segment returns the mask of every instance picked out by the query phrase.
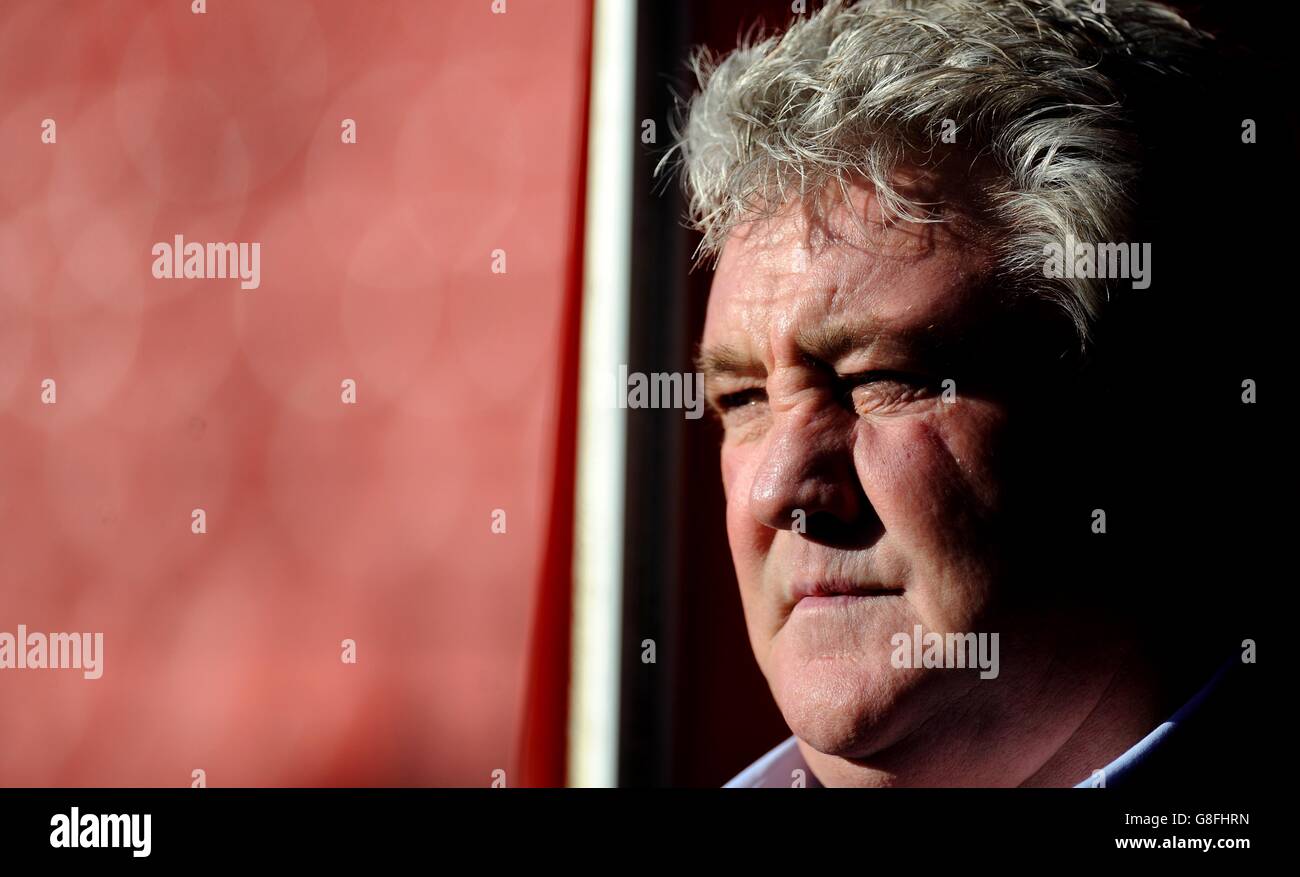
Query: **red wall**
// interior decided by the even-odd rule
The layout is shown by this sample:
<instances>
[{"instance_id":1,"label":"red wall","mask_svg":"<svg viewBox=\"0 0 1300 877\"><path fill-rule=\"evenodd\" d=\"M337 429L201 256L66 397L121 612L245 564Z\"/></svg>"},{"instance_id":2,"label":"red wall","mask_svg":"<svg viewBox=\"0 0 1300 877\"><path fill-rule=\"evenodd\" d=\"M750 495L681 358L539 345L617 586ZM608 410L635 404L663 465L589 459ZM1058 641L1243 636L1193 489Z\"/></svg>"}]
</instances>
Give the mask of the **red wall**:
<instances>
[{"instance_id":1,"label":"red wall","mask_svg":"<svg viewBox=\"0 0 1300 877\"><path fill-rule=\"evenodd\" d=\"M0 15L0 413L0 629L104 633L104 677L90 681L74 670L0 670L0 785L188 785L199 767L212 785L488 785L499 767L515 785L530 633L556 494L556 461L563 459L560 382L572 312L590 13L581 0L509 1L506 15L492 15L489 0L208 0L206 15L192 14L189 0L72 2L4 0ZM151 246L178 233L188 240L261 242L261 288L241 291L237 279L155 280ZM340 143L342 119L357 121L357 143ZM42 379L57 380L57 403L41 403ZM357 664L340 661L342 639L357 641ZM207 533L191 533L192 509L206 509ZM357 381L357 405L340 401L344 378ZM57 121L57 143L41 143L42 119ZM506 510L506 533L491 532L493 509ZM492 252L506 250L506 274L492 274Z\"/></svg>"}]
</instances>

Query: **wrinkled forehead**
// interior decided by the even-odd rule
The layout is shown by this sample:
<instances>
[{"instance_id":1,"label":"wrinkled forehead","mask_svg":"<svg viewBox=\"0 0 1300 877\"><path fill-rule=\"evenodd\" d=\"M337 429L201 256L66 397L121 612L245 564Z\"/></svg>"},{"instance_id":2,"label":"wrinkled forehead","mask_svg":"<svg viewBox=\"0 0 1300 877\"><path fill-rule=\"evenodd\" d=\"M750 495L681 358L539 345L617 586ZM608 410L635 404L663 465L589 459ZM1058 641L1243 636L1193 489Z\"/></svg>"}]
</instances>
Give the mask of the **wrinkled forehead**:
<instances>
[{"instance_id":1,"label":"wrinkled forehead","mask_svg":"<svg viewBox=\"0 0 1300 877\"><path fill-rule=\"evenodd\" d=\"M912 333L943 329L953 322L968 318L991 265L988 250L954 221L913 222L885 216L883 207L870 188L852 190L849 201L820 206L796 201L775 215L746 223L733 230L722 249L711 289L703 343L750 348L749 355L766 358L768 348L782 338L816 330L825 323Z\"/></svg>"}]
</instances>

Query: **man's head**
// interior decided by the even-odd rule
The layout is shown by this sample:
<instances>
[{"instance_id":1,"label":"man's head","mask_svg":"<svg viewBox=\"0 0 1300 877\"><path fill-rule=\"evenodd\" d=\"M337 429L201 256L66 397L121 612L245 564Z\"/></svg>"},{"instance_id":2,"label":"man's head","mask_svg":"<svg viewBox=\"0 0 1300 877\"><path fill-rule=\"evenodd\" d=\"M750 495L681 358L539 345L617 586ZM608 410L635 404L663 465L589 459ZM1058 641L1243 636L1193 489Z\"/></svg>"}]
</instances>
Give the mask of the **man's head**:
<instances>
[{"instance_id":1,"label":"man's head","mask_svg":"<svg viewBox=\"0 0 1300 877\"><path fill-rule=\"evenodd\" d=\"M815 751L892 772L898 781L1022 782L1038 771L1102 697L1102 675L1073 670L1105 665L1109 639L1123 628L1122 596L1096 593L1079 563L1061 564L1061 520L1091 471L1081 455L1096 416L1083 381L1112 278L1044 276L1046 244L1129 242L1142 214L1133 199L1141 181L1143 137L1128 113L1149 79L1173 73L1202 39L1176 15L1150 2L1111 2L1100 15L1087 3L951 0L927 4L833 2L778 37L741 48L720 61L697 55L700 82L677 146L703 252L718 257L699 358L710 400L723 423L722 469L729 539L754 654L789 725ZM895 635L997 632L1014 665L999 680L972 670L897 668ZM970 756L974 747L997 748L972 727L1015 739L1015 753L991 768ZM898 752L941 751L926 768L904 771ZM1031 701L1054 704L1056 715L1040 719L1025 707ZM967 746L934 745L959 726ZM1006 717L1028 715L1017 733L1006 734ZM1070 639L1088 626L1089 646Z\"/></svg>"},{"instance_id":2,"label":"man's head","mask_svg":"<svg viewBox=\"0 0 1300 877\"><path fill-rule=\"evenodd\" d=\"M920 624L928 631L979 631L998 578L997 525L1004 498L998 468L1008 412L1004 400L964 386L998 351L977 334L989 328L984 303L990 256L943 225L878 225L878 205L869 189L857 189L852 203L869 217L871 234L858 239L844 209L827 218L836 236L811 235L807 216L797 211L734 230L723 251L710 299L701 360L711 401L726 430L721 454L729 536L755 655L794 731L821 751L863 756L904 730L900 707L920 694L916 675L888 672L891 636ZM943 401L943 380L959 381L960 402ZM947 674L948 685L968 686L973 679Z\"/></svg>"}]
</instances>

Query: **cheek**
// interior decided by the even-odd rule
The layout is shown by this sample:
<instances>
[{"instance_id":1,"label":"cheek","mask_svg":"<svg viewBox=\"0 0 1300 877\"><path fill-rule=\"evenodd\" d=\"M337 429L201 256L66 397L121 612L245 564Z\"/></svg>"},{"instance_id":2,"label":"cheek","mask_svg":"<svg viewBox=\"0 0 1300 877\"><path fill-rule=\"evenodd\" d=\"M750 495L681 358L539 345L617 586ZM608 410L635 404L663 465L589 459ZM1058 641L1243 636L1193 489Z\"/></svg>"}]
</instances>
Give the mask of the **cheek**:
<instances>
[{"instance_id":1,"label":"cheek","mask_svg":"<svg viewBox=\"0 0 1300 877\"><path fill-rule=\"evenodd\" d=\"M742 461L734 446L724 445L720 451L721 471L724 493L729 509L732 498L736 493L735 483L738 477Z\"/></svg>"},{"instance_id":2,"label":"cheek","mask_svg":"<svg viewBox=\"0 0 1300 877\"><path fill-rule=\"evenodd\" d=\"M885 554L897 568L911 592L909 598L934 626L957 625L948 629L960 629L985 602L998 566L995 530L1001 501L995 464L1003 420L1001 410L992 404L966 401L961 409L862 426L855 452L856 467L867 497L883 525Z\"/></svg>"},{"instance_id":3,"label":"cheek","mask_svg":"<svg viewBox=\"0 0 1300 877\"><path fill-rule=\"evenodd\" d=\"M752 480L755 456L751 447L743 445L724 445L721 454L721 468L724 494L726 501L726 520L728 535L738 574L742 576L741 585L745 584L742 562L751 557L758 547L756 537L761 535L762 525L749 513L748 502Z\"/></svg>"},{"instance_id":4,"label":"cheek","mask_svg":"<svg viewBox=\"0 0 1300 877\"><path fill-rule=\"evenodd\" d=\"M751 512L749 502L754 472L760 458L757 444L747 444L724 446L721 457L721 466L726 502L726 525L729 547L747 617L753 622L753 614L758 608L751 604L753 598L762 592L764 570L775 532L758 521Z\"/></svg>"},{"instance_id":5,"label":"cheek","mask_svg":"<svg viewBox=\"0 0 1300 877\"><path fill-rule=\"evenodd\" d=\"M764 569L775 532L762 525L749 511L749 498L753 475L758 458L753 445L724 445L721 456L721 466L726 504L726 524L729 547L736 576L750 645L760 666L764 666L769 656L771 638L780 623L774 612L771 601L763 598Z\"/></svg>"}]
</instances>

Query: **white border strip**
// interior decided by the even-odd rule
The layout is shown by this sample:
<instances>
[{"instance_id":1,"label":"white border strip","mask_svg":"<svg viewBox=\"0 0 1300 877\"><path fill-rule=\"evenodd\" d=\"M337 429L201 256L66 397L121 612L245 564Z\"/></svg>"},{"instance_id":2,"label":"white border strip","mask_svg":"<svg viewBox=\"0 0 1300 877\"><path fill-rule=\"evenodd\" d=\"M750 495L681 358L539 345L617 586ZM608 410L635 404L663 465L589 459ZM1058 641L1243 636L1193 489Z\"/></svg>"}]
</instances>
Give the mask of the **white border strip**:
<instances>
[{"instance_id":1,"label":"white border strip","mask_svg":"<svg viewBox=\"0 0 1300 877\"><path fill-rule=\"evenodd\" d=\"M568 785L607 788L617 785L621 656L626 434L626 413L608 399L619 365L627 362L629 319L633 163L636 127L634 117L636 0L595 0L584 257L574 557L574 605L568 750Z\"/></svg>"}]
</instances>

